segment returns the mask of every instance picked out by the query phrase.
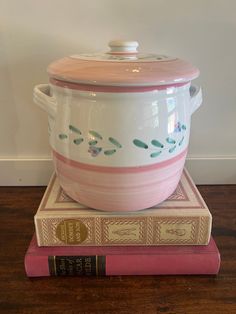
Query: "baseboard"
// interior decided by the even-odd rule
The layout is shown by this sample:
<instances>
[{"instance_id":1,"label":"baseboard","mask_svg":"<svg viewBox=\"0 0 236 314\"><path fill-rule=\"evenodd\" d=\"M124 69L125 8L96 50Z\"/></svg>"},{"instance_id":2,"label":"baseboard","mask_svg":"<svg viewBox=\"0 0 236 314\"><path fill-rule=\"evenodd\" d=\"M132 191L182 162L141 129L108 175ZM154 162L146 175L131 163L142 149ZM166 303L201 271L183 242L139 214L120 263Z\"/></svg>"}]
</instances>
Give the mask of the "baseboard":
<instances>
[{"instance_id":1,"label":"baseboard","mask_svg":"<svg viewBox=\"0 0 236 314\"><path fill-rule=\"evenodd\" d=\"M220 157L188 157L186 163L186 167L190 173L196 184L236 184L236 156L224 156Z\"/></svg>"},{"instance_id":2,"label":"baseboard","mask_svg":"<svg viewBox=\"0 0 236 314\"><path fill-rule=\"evenodd\" d=\"M42 158L44 159L38 158L24 159L19 158L17 159L0 159L0 186L43 186L48 184L50 177L53 172L53 164L51 158Z\"/></svg>"},{"instance_id":3,"label":"baseboard","mask_svg":"<svg viewBox=\"0 0 236 314\"><path fill-rule=\"evenodd\" d=\"M53 166L51 158L44 158L42 159L38 158L32 159L0 159L0 186L36 186L47 185L50 177L53 171ZM236 184L236 155L231 157L188 157L186 163L186 167L193 178L196 184Z\"/></svg>"}]
</instances>

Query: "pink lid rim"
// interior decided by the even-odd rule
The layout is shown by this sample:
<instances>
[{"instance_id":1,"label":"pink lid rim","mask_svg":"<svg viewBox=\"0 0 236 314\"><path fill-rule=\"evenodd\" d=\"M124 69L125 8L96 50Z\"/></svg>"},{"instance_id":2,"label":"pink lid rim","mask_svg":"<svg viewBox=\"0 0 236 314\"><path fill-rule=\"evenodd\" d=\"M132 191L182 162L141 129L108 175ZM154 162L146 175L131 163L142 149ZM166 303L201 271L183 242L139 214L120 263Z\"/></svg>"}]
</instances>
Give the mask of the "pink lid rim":
<instances>
[{"instance_id":1,"label":"pink lid rim","mask_svg":"<svg viewBox=\"0 0 236 314\"><path fill-rule=\"evenodd\" d=\"M169 88L176 88L185 86L189 84L190 82L177 83L165 85L147 86L112 86L98 85L75 83L70 82L56 79L54 78L50 78L50 84L60 87L74 90L87 91L97 92L124 93L131 93L148 92L158 90L165 90Z\"/></svg>"}]
</instances>

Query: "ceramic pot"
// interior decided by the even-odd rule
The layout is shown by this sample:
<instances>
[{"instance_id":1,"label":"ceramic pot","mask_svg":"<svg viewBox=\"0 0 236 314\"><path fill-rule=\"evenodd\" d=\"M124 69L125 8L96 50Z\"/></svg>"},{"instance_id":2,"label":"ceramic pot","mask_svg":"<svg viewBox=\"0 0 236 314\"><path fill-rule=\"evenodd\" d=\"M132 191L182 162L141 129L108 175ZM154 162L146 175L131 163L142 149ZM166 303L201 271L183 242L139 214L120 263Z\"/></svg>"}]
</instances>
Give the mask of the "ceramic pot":
<instances>
[{"instance_id":1,"label":"ceramic pot","mask_svg":"<svg viewBox=\"0 0 236 314\"><path fill-rule=\"evenodd\" d=\"M49 133L55 169L61 186L70 197L79 202L93 208L108 211L130 211L139 210L153 206L165 200L176 188L181 176L185 161L189 140L191 115L202 103L201 88L191 85L191 81L199 75L199 70L187 62L176 58L153 54L141 54L137 52L137 42L128 42L114 41L110 43L111 50L107 53L75 55L61 59L52 63L48 68L50 83L36 86L34 90L34 101L48 113L49 121Z\"/></svg>"}]
</instances>

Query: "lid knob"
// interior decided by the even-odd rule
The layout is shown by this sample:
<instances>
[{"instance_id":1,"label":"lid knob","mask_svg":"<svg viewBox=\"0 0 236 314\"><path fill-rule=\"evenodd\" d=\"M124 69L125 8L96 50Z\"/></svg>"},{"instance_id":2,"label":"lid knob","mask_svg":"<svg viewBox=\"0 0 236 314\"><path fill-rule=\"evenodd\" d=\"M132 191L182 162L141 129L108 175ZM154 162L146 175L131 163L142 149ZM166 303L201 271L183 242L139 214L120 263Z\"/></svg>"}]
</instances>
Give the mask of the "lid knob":
<instances>
[{"instance_id":1,"label":"lid knob","mask_svg":"<svg viewBox=\"0 0 236 314\"><path fill-rule=\"evenodd\" d=\"M111 54L129 54L134 54L138 53L137 48L139 45L137 41L126 41L118 40L114 40L109 42L109 46L111 50L108 52Z\"/></svg>"}]
</instances>

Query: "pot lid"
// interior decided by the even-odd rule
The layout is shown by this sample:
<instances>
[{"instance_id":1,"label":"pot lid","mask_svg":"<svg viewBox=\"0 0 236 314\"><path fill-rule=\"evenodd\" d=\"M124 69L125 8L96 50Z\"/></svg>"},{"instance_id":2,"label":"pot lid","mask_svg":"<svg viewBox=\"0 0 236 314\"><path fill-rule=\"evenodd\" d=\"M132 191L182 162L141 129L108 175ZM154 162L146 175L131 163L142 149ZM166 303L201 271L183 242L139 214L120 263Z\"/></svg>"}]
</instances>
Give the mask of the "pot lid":
<instances>
[{"instance_id":1,"label":"pot lid","mask_svg":"<svg viewBox=\"0 0 236 314\"><path fill-rule=\"evenodd\" d=\"M139 53L137 50L138 46L138 42L134 41L112 41L109 43L110 51L103 53L93 53L73 55L60 59L50 64L48 68L49 77L62 81L84 84L115 86L143 86L166 85L182 83L188 82L195 78L199 75L199 70L188 62L177 58L151 53Z\"/></svg>"}]
</instances>

